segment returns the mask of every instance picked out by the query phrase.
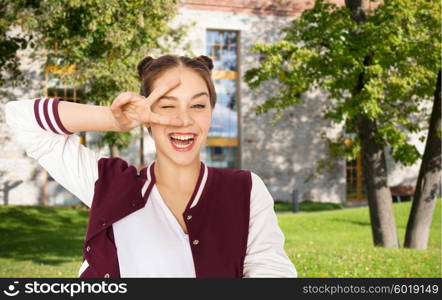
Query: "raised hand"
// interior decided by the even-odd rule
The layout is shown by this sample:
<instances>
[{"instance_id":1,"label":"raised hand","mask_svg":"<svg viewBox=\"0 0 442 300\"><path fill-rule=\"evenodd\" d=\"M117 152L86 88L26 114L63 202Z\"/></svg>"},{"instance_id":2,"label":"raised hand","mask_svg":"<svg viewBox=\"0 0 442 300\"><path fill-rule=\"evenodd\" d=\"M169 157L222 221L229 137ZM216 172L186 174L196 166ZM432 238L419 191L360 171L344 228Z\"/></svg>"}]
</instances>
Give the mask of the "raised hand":
<instances>
[{"instance_id":1,"label":"raised hand","mask_svg":"<svg viewBox=\"0 0 442 300\"><path fill-rule=\"evenodd\" d=\"M151 107L161 96L165 94L171 89L177 86L181 82L179 78L163 83L153 90L151 94L146 98L137 93L131 92L124 92L118 95L114 100L110 108L111 111L114 118L114 123L115 127L118 132L124 132L132 130L134 128L139 126L144 123L150 124L151 123L155 123L163 125L182 126L185 124L181 119L165 116L152 112Z\"/></svg>"}]
</instances>

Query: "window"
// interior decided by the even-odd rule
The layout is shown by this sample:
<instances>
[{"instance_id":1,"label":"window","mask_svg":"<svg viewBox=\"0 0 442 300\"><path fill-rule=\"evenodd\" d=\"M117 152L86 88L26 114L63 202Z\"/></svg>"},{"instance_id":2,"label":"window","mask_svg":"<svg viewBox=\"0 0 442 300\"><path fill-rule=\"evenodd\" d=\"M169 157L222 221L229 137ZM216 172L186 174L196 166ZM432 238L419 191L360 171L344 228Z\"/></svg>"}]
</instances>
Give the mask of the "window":
<instances>
[{"instance_id":1,"label":"window","mask_svg":"<svg viewBox=\"0 0 442 300\"><path fill-rule=\"evenodd\" d=\"M66 77L75 72L75 66L73 65L68 66L64 67L60 67L56 65L48 65L45 70L45 90L44 92L45 96L50 98L59 97L63 98L63 100L76 102L83 94L81 91L79 92L75 86L70 85L66 84Z\"/></svg>"},{"instance_id":2,"label":"window","mask_svg":"<svg viewBox=\"0 0 442 300\"><path fill-rule=\"evenodd\" d=\"M239 144L238 131L238 44L238 31L207 30L206 35L206 55L210 57L213 61L214 67L212 71L212 76L217 94L217 102L213 111L212 124L209 131L206 146L203 153L204 159L208 165L223 168L239 168L239 161L238 148Z\"/></svg>"},{"instance_id":3,"label":"window","mask_svg":"<svg viewBox=\"0 0 442 300\"><path fill-rule=\"evenodd\" d=\"M346 161L346 198L348 202L367 201L362 166L362 149L356 159Z\"/></svg>"}]
</instances>

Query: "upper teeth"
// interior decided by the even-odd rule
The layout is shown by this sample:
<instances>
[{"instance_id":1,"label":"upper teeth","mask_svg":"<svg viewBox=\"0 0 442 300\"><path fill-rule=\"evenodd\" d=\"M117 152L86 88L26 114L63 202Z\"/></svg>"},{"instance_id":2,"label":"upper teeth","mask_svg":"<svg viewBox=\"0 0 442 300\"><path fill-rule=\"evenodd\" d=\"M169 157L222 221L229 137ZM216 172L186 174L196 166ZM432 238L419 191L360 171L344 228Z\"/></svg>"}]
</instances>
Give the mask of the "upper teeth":
<instances>
[{"instance_id":1,"label":"upper teeth","mask_svg":"<svg viewBox=\"0 0 442 300\"><path fill-rule=\"evenodd\" d=\"M172 138L182 140L186 140L190 139L194 137L193 135L179 135L181 136L172 135Z\"/></svg>"}]
</instances>

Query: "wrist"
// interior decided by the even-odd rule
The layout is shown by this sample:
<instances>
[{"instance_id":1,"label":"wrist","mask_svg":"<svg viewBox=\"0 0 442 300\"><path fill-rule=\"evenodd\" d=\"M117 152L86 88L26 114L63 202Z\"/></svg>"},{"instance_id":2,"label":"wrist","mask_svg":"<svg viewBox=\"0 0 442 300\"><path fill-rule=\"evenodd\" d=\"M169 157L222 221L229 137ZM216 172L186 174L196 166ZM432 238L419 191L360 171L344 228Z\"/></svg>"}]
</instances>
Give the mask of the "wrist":
<instances>
[{"instance_id":1,"label":"wrist","mask_svg":"<svg viewBox=\"0 0 442 300\"><path fill-rule=\"evenodd\" d=\"M111 111L110 107L106 107L107 117L108 115L108 120L109 126L108 124L109 130L109 131L120 132L120 128L117 126L117 122L113 115L112 111Z\"/></svg>"}]
</instances>

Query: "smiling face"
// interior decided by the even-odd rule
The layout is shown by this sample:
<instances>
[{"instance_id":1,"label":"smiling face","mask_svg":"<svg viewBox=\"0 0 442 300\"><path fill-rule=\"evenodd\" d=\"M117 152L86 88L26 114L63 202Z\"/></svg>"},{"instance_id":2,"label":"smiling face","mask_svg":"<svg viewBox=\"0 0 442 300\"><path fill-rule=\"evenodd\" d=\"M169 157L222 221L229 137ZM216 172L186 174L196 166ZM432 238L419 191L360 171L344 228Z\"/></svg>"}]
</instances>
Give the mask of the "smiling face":
<instances>
[{"instance_id":1,"label":"smiling face","mask_svg":"<svg viewBox=\"0 0 442 300\"><path fill-rule=\"evenodd\" d=\"M205 144L212 119L212 109L210 103L209 91L205 81L199 74L188 68L179 67L168 70L153 82L152 90L156 88L160 82L168 81L178 77L181 81L180 84L166 93L151 106L152 111L161 115L180 118L187 125L181 126L162 125L152 123L151 128L152 134L156 147L157 156L161 156L179 165L186 165L190 164L199 158L201 147Z\"/></svg>"}]
</instances>

